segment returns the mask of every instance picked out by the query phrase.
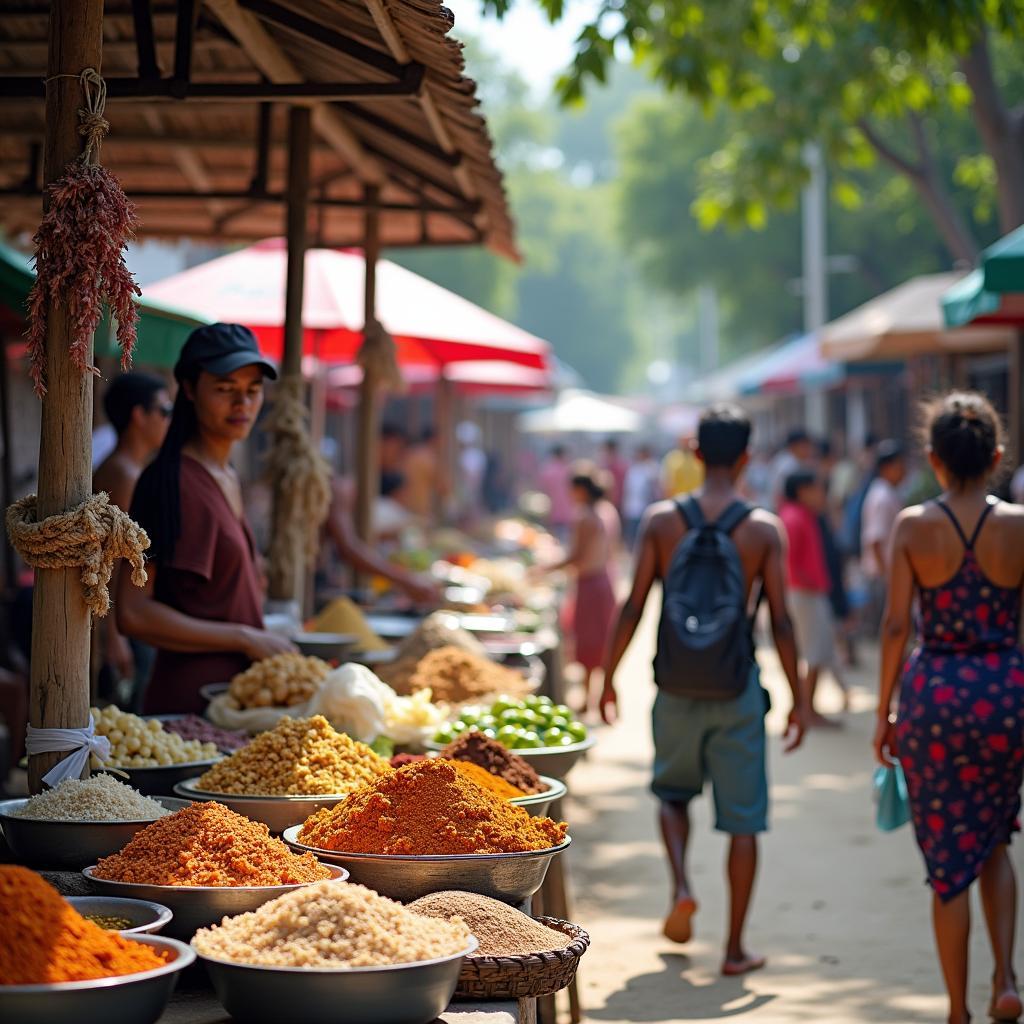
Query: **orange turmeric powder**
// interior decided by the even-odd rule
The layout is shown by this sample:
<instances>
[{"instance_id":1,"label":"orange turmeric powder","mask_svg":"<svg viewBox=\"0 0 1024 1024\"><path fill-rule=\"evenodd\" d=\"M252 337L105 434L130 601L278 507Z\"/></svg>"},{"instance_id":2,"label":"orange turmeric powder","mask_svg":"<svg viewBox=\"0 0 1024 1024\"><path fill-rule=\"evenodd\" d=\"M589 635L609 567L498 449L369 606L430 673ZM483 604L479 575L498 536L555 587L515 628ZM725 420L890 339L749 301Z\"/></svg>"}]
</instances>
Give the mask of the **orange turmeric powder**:
<instances>
[{"instance_id":1,"label":"orange turmeric powder","mask_svg":"<svg viewBox=\"0 0 1024 1024\"><path fill-rule=\"evenodd\" d=\"M37 874L23 867L6 865L0 867L0 985L16 985L79 981L133 974L164 966L166 959L162 952L144 944L131 941L86 920Z\"/></svg>"},{"instance_id":2,"label":"orange turmeric powder","mask_svg":"<svg viewBox=\"0 0 1024 1024\"><path fill-rule=\"evenodd\" d=\"M394 855L450 855L534 851L558 846L565 840L567 825L544 817L531 817L523 808L509 803L472 782L448 761L433 759L404 766L363 787L332 808L325 808L308 818L299 835L300 842L315 847L337 851Z\"/></svg>"},{"instance_id":3,"label":"orange turmeric powder","mask_svg":"<svg viewBox=\"0 0 1024 1024\"><path fill-rule=\"evenodd\" d=\"M450 760L450 764L471 781L501 798L507 800L527 795L524 792L506 781L499 776L491 774L488 770L468 761Z\"/></svg>"}]
</instances>

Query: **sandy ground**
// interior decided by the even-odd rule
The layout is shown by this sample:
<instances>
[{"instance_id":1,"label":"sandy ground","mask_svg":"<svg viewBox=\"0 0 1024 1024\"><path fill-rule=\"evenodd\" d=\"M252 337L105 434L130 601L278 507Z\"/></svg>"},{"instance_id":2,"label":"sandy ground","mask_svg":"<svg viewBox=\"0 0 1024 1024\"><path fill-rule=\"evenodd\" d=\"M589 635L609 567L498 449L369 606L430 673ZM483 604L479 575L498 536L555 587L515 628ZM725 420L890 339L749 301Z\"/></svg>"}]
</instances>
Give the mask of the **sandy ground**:
<instances>
[{"instance_id":1,"label":"sandy ground","mask_svg":"<svg viewBox=\"0 0 1024 1024\"><path fill-rule=\"evenodd\" d=\"M871 795L874 657L866 651L865 667L850 677L855 686L854 708L842 730L813 732L799 752L783 756L778 738L787 701L785 683L772 653L761 651L759 659L776 708L768 722L771 734L772 829L762 845L762 868L748 935L751 948L770 957L767 969L739 980L718 977L725 916L723 872L724 838L710 829L708 796L694 804L695 834L691 849L692 877L701 905L694 942L677 947L660 935L661 919L667 908L668 874L656 828L655 803L647 789L651 756L649 713L654 693L650 668L655 624L649 613L619 676L623 719L613 728L604 728L595 751L569 776L572 798L566 809L575 843L570 860L575 918L592 933L593 944L580 967L581 992L586 1020L595 1022L714 1021L737 1017L755 1024L882 1022L889 1024L940 1024L945 1020L941 981L933 952L923 868L909 827L887 835L875 830ZM985 1019L991 963L976 894L972 1000L977 1021ZM838 693L826 682L823 708L838 708ZM1020 869L1024 843L1017 841L1014 857Z\"/></svg>"}]
</instances>

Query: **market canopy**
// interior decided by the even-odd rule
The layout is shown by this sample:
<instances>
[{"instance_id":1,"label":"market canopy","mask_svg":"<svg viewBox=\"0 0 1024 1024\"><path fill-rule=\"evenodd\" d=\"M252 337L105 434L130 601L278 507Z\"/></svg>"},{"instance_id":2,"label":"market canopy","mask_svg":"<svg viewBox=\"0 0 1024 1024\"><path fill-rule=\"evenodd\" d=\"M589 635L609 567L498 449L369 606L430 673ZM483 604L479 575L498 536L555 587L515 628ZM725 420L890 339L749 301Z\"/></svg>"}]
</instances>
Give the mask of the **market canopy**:
<instances>
[{"instance_id":1,"label":"market canopy","mask_svg":"<svg viewBox=\"0 0 1024 1024\"><path fill-rule=\"evenodd\" d=\"M450 382L460 394L475 395L515 394L536 395L554 391L553 373L548 370L498 361L467 361L452 364L445 368L414 364L401 367L402 377L412 392L433 391L443 379ZM354 363L330 369L327 376L328 385L333 388L356 388L363 380L362 368Z\"/></svg>"},{"instance_id":2,"label":"market canopy","mask_svg":"<svg viewBox=\"0 0 1024 1024\"><path fill-rule=\"evenodd\" d=\"M377 317L398 344L400 364L436 367L462 361L500 360L546 371L551 351L548 343L422 277L385 259L377 263ZM283 240L271 239L196 266L147 287L145 297L185 304L199 315L215 320L246 324L256 333L264 353L273 358L280 357L283 340L287 255ZM365 262L361 252L313 249L306 252L303 303L304 353L328 363L353 362L362 340L364 320L363 293Z\"/></svg>"},{"instance_id":3,"label":"market canopy","mask_svg":"<svg viewBox=\"0 0 1024 1024\"><path fill-rule=\"evenodd\" d=\"M825 326L822 333L822 353L833 360L851 361L899 359L919 355L1006 349L1012 338L1012 332L1002 327L970 327L948 331L944 325L940 305L942 296L963 277L958 273L942 273L916 277L873 299Z\"/></svg>"},{"instance_id":4,"label":"market canopy","mask_svg":"<svg viewBox=\"0 0 1024 1024\"><path fill-rule=\"evenodd\" d=\"M187 313L157 300L137 301L139 310L138 339L134 357L136 362L162 367L172 367L188 334L196 327L209 321L199 316ZM35 273L29 257L0 242L0 307L13 314L12 323L18 324L19 334L23 327L28 296L35 279ZM101 324L96 336L96 356L118 356L119 352L109 316Z\"/></svg>"},{"instance_id":5,"label":"market canopy","mask_svg":"<svg viewBox=\"0 0 1024 1024\"><path fill-rule=\"evenodd\" d=\"M586 390L570 389L562 392L552 406L530 411L521 415L518 420L519 429L527 433L551 434L570 433L590 433L605 434L638 432L643 426L643 416L607 398Z\"/></svg>"},{"instance_id":6,"label":"market canopy","mask_svg":"<svg viewBox=\"0 0 1024 1024\"><path fill-rule=\"evenodd\" d=\"M943 294L941 301L944 320L947 327L954 328L972 324L1024 324L1024 225L990 246L982 253L978 267Z\"/></svg>"},{"instance_id":7,"label":"market canopy","mask_svg":"<svg viewBox=\"0 0 1024 1024\"><path fill-rule=\"evenodd\" d=\"M452 13L438 0L107 0L104 6L102 70L107 86L107 118L112 127L103 145L101 162L116 173L140 212L141 236L252 241L285 232L288 105L310 106L314 139L308 226L315 245L362 245L368 204L380 209L380 242L386 246L484 244L496 252L515 258L513 229L485 121L477 111L476 85L466 77L461 45L447 36L453 25ZM21 0L0 5L0 221L12 235L35 232L40 216L40 179L50 0Z\"/></svg>"}]
</instances>

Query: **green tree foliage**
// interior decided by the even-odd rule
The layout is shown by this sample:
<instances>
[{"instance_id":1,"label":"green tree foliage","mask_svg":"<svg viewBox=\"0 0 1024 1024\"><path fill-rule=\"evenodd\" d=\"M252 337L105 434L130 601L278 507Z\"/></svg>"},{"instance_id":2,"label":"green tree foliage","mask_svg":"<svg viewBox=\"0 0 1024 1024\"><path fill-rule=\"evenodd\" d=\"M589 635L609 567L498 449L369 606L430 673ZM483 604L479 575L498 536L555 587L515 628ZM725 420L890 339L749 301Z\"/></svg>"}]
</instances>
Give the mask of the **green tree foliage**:
<instances>
[{"instance_id":1,"label":"green tree foliage","mask_svg":"<svg viewBox=\"0 0 1024 1024\"><path fill-rule=\"evenodd\" d=\"M701 190L697 211L704 223L763 223L768 208L791 207L806 177L801 154L807 140L823 144L831 165L851 175L842 185L852 201L858 172L878 161L907 180L917 192L953 258L972 259L980 244L974 226L964 216L955 189L971 188L989 196L1003 231L1024 222L1024 107L1020 106L1019 45L1024 25L1024 0L757 0L744 4L717 0L606 0L579 36L575 57L560 86L564 101L581 101L587 81L603 82L619 48L625 46L664 85L693 97L710 110L730 109L736 118L729 141L717 151ZM950 174L941 155L947 141L935 134L934 122L957 110L969 115L976 139ZM562 15L563 0L536 0L554 20ZM513 0L483 0L484 8L503 13ZM1000 56L1009 56L1019 73L1012 77L1000 65Z\"/></svg>"}]
</instances>

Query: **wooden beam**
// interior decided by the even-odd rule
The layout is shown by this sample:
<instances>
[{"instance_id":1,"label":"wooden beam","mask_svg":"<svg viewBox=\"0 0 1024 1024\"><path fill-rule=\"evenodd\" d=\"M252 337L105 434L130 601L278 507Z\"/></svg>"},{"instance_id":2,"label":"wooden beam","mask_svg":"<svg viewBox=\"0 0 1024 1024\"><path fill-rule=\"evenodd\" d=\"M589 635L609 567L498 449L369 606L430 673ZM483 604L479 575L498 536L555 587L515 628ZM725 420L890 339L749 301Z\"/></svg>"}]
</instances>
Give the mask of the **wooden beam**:
<instances>
[{"instance_id":1,"label":"wooden beam","mask_svg":"<svg viewBox=\"0 0 1024 1024\"><path fill-rule=\"evenodd\" d=\"M178 0L178 9L175 26L174 65L173 84L177 98L184 98L188 93L192 71L193 46L200 7L200 0Z\"/></svg>"},{"instance_id":2,"label":"wooden beam","mask_svg":"<svg viewBox=\"0 0 1024 1024\"><path fill-rule=\"evenodd\" d=\"M404 79L380 83L360 82L334 82L328 83L300 81L290 83L206 82L183 85L174 79L145 80L119 77L106 79L108 101L141 101L186 100L193 102L251 103L256 102L322 103L372 99L378 100L416 96L421 88L421 79L414 67ZM41 98L44 94L43 82L35 76L1 76L0 81L0 96L17 99Z\"/></svg>"},{"instance_id":3,"label":"wooden beam","mask_svg":"<svg viewBox=\"0 0 1024 1024\"><path fill-rule=\"evenodd\" d=\"M379 130L415 150L448 167L457 167L462 161L462 155L457 152L445 150L425 140L421 137L397 126L386 119L354 103L346 106L346 115Z\"/></svg>"},{"instance_id":4,"label":"wooden beam","mask_svg":"<svg viewBox=\"0 0 1024 1024\"><path fill-rule=\"evenodd\" d=\"M266 191L268 183L269 161L272 130L273 106L268 103L260 104L258 112L256 145L255 164L249 191L257 193ZM306 149L311 152L312 148L311 143Z\"/></svg>"},{"instance_id":5,"label":"wooden beam","mask_svg":"<svg viewBox=\"0 0 1024 1024\"><path fill-rule=\"evenodd\" d=\"M137 56L137 71L140 79L159 78L161 73L157 58L151 0L132 0L132 8Z\"/></svg>"},{"instance_id":6,"label":"wooden beam","mask_svg":"<svg viewBox=\"0 0 1024 1024\"><path fill-rule=\"evenodd\" d=\"M380 386L371 362L365 369L359 389L357 467L355 521L356 534L365 542L373 542L373 508L379 492L379 478ZM379 190L369 187L366 192L367 209L365 223L364 252L364 323L368 328L376 319L376 289L377 265L380 255L380 231Z\"/></svg>"},{"instance_id":7,"label":"wooden beam","mask_svg":"<svg viewBox=\"0 0 1024 1024\"><path fill-rule=\"evenodd\" d=\"M259 16L262 20L270 22L349 57L358 62L396 79L403 79L406 75L409 62L400 63L389 55L364 44L350 36L333 30L321 23L308 18L271 0L238 0L241 7Z\"/></svg>"},{"instance_id":8,"label":"wooden beam","mask_svg":"<svg viewBox=\"0 0 1024 1024\"><path fill-rule=\"evenodd\" d=\"M262 73L272 82L281 83L303 82L303 77L297 67L269 34L256 16L240 7L236 0L206 0L206 5L236 39ZM338 110L325 106L318 106L313 113L313 130L350 163L361 180L370 184L383 184L385 177L378 161L369 156Z\"/></svg>"},{"instance_id":9,"label":"wooden beam","mask_svg":"<svg viewBox=\"0 0 1024 1024\"><path fill-rule=\"evenodd\" d=\"M310 162L311 116L308 108L294 107L289 110L289 157L287 191L287 258L285 292L285 315L281 366L282 380L302 381L304 268L308 239L308 200L310 185ZM270 598L281 601L302 600L304 588L305 548L303 533L290 518L288 505L278 488L280 481L275 481L275 492L273 496L273 521L275 533L293 538L292 550L283 556L286 564L272 564L269 571Z\"/></svg>"},{"instance_id":10,"label":"wooden beam","mask_svg":"<svg viewBox=\"0 0 1024 1024\"><path fill-rule=\"evenodd\" d=\"M37 728L83 728L89 723L90 612L84 601L79 569L39 569L35 576L30 677L30 724ZM42 399L37 510L40 519L75 508L91 494L91 436L93 401L93 376L76 368L69 357L68 338L72 331L66 306L54 301L48 308L44 360L48 392ZM68 164L79 157L82 145L78 113L84 102L78 74L88 66L101 71L103 0L50 4L46 99L46 134L43 169L46 186L62 177ZM37 794L42 788L42 776L67 755L63 753L33 754L29 759L29 791ZM92 342L84 356L92 362Z\"/></svg>"}]
</instances>

